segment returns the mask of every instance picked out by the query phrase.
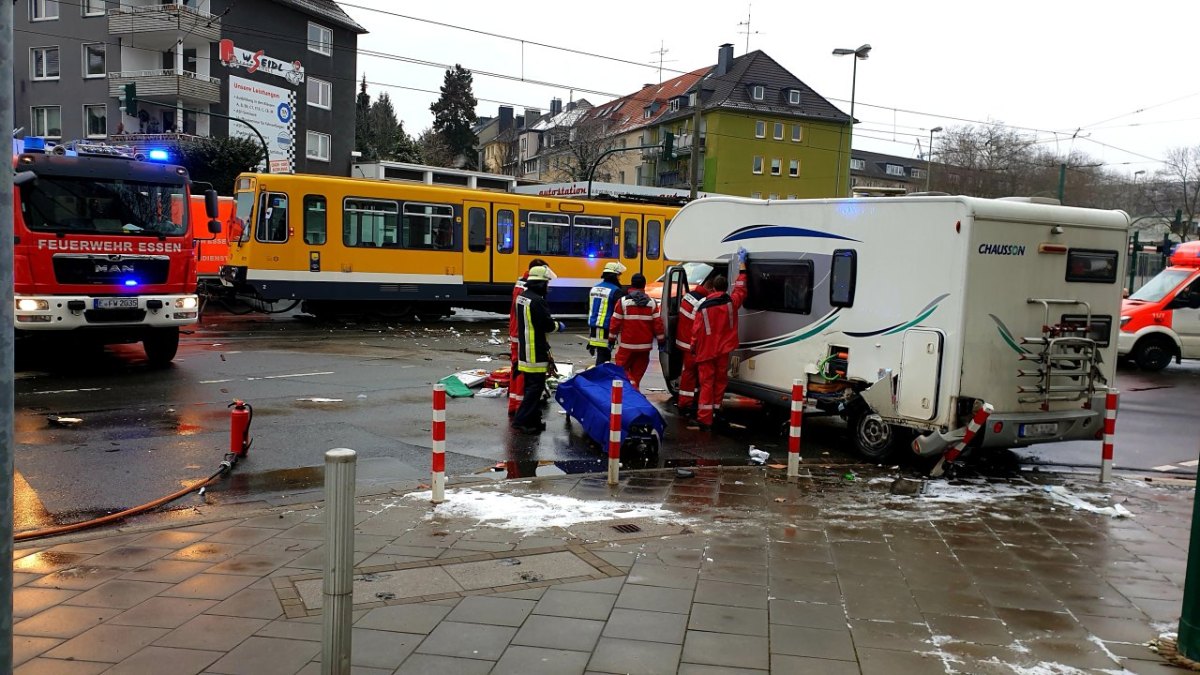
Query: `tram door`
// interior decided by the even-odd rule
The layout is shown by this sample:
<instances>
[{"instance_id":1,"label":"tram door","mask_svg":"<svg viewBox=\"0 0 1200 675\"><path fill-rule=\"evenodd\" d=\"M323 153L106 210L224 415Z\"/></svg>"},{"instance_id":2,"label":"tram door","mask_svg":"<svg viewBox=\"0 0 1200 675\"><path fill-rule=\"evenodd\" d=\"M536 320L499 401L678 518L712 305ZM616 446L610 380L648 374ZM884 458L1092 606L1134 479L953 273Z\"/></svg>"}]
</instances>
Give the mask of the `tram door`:
<instances>
[{"instance_id":1,"label":"tram door","mask_svg":"<svg viewBox=\"0 0 1200 675\"><path fill-rule=\"evenodd\" d=\"M642 239L642 215L633 213L621 213L620 259L627 269L627 278L634 273L642 272L642 258L643 254Z\"/></svg>"},{"instance_id":2,"label":"tram door","mask_svg":"<svg viewBox=\"0 0 1200 675\"><path fill-rule=\"evenodd\" d=\"M491 249L489 236L490 228L490 203L469 201L464 203L465 242L464 253L463 279L465 283L487 283L491 281Z\"/></svg>"}]
</instances>

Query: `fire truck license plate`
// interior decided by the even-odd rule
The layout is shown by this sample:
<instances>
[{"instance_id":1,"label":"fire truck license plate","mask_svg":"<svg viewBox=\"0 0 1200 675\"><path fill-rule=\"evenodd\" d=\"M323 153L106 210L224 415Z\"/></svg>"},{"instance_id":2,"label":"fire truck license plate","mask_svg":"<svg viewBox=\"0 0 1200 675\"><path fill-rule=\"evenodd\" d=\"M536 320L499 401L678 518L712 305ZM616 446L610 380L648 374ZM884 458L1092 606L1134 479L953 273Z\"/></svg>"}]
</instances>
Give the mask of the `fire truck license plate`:
<instances>
[{"instance_id":1,"label":"fire truck license plate","mask_svg":"<svg viewBox=\"0 0 1200 675\"><path fill-rule=\"evenodd\" d=\"M1022 424L1020 427L1020 437L1044 437L1058 435L1058 423L1034 423L1032 424Z\"/></svg>"},{"instance_id":2,"label":"fire truck license plate","mask_svg":"<svg viewBox=\"0 0 1200 675\"><path fill-rule=\"evenodd\" d=\"M96 298L94 301L94 309L134 309L138 308L138 298Z\"/></svg>"}]
</instances>

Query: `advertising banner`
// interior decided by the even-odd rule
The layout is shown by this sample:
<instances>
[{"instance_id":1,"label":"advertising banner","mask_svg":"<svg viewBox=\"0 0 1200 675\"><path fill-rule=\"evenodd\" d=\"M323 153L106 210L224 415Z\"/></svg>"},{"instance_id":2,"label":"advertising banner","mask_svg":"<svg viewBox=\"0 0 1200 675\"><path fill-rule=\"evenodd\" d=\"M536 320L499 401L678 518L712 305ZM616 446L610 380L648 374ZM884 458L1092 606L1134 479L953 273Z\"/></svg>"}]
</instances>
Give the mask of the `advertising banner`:
<instances>
[{"instance_id":1,"label":"advertising banner","mask_svg":"<svg viewBox=\"0 0 1200 675\"><path fill-rule=\"evenodd\" d=\"M274 173L290 173L295 171L295 115L296 95L294 91L237 77L229 76L229 115L240 118L253 125L265 140L268 147L270 164L262 168ZM229 136L247 137L257 142L259 137L243 123L230 120Z\"/></svg>"}]
</instances>

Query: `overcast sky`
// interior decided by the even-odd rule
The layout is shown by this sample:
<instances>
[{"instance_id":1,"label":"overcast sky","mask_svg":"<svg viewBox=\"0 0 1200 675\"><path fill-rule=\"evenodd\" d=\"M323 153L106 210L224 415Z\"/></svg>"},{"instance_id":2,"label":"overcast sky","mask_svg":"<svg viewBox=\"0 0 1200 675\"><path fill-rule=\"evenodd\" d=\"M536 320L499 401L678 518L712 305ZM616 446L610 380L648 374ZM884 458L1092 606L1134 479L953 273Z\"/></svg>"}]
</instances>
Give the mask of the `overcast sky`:
<instances>
[{"instance_id":1,"label":"overcast sky","mask_svg":"<svg viewBox=\"0 0 1200 675\"><path fill-rule=\"evenodd\" d=\"M659 80L657 50L665 46L663 78L715 63L719 44L731 42L737 56L746 52L745 22L750 11L750 50L762 49L812 88L848 112L852 77L851 58L831 56L833 48L874 47L868 60L858 62L854 148L914 157L928 145L929 128L998 120L1065 152L1073 146L1123 172L1154 171L1169 147L1200 144L1200 69L1195 35L1200 23L1200 3L1193 0L1142 0L1121 5L1073 0L981 2L859 0L853 3L765 0L693 4L620 0L597 3L498 2L478 0L420 3L385 0L350 0L341 6L371 32L359 38L358 71L366 74L372 96L388 90L407 131L415 135L433 123L429 105L436 99L446 65L458 63L473 71L479 116L493 116L501 103L546 110L552 97L584 99L597 104ZM520 40L589 52L634 63L574 54ZM495 37L448 26L494 33Z\"/></svg>"}]
</instances>

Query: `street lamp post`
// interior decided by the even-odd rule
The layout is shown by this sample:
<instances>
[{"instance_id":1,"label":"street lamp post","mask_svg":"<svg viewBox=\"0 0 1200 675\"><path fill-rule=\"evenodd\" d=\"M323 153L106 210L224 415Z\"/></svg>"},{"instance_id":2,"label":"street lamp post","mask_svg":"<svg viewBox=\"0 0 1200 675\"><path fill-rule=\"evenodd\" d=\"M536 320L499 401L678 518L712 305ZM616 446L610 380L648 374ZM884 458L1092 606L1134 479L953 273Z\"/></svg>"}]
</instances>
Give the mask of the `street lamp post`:
<instances>
[{"instance_id":1,"label":"street lamp post","mask_svg":"<svg viewBox=\"0 0 1200 675\"><path fill-rule=\"evenodd\" d=\"M870 52L872 48L870 44L865 44L856 49L838 48L833 50L832 54L838 56L853 55L852 82L852 88L850 112L850 144L852 153L853 132L855 101L857 60L868 58ZM839 146L839 158L837 191L840 195L841 165L840 167L841 149ZM850 187L848 179L848 192Z\"/></svg>"},{"instance_id":2,"label":"street lamp post","mask_svg":"<svg viewBox=\"0 0 1200 675\"><path fill-rule=\"evenodd\" d=\"M929 192L931 188L932 158L933 148L933 138L935 133L943 131L943 127L939 126L930 129L930 139L926 174L927 178L925 191Z\"/></svg>"}]
</instances>

